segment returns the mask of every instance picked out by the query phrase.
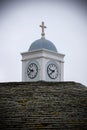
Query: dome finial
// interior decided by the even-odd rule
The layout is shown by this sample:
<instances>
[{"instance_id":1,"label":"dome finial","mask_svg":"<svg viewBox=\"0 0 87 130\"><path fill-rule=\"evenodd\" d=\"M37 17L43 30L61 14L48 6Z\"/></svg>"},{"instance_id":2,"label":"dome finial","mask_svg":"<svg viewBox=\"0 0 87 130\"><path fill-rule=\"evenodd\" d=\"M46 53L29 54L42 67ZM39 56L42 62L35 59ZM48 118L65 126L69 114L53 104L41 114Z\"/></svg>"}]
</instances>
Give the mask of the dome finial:
<instances>
[{"instance_id":1,"label":"dome finial","mask_svg":"<svg viewBox=\"0 0 87 130\"><path fill-rule=\"evenodd\" d=\"M39 26L42 28L42 34L41 32L42 38L45 38L45 34L44 29L47 28L44 24L43 20L42 23L43 24Z\"/></svg>"}]
</instances>

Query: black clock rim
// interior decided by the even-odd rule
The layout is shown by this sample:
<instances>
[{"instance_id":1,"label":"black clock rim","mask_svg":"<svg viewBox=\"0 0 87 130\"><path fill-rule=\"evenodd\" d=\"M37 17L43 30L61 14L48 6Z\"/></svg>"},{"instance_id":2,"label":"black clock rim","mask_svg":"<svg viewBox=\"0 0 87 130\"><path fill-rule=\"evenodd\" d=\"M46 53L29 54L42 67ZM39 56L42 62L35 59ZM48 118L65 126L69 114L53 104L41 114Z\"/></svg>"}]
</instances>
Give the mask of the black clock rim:
<instances>
[{"instance_id":1,"label":"black clock rim","mask_svg":"<svg viewBox=\"0 0 87 130\"><path fill-rule=\"evenodd\" d=\"M58 68L55 64L51 63L47 66L47 72L48 76L52 79L57 79L58 75ZM50 65L55 65L57 69L57 74L55 78L52 78L48 72L48 69Z\"/></svg>"},{"instance_id":2,"label":"black clock rim","mask_svg":"<svg viewBox=\"0 0 87 130\"><path fill-rule=\"evenodd\" d=\"M28 78L33 79L37 76L38 72L38 67L35 63L30 63L27 68L28 71L29 66L32 64L34 64L35 65L37 69L35 75L33 77L29 76L28 72L27 74Z\"/></svg>"}]
</instances>

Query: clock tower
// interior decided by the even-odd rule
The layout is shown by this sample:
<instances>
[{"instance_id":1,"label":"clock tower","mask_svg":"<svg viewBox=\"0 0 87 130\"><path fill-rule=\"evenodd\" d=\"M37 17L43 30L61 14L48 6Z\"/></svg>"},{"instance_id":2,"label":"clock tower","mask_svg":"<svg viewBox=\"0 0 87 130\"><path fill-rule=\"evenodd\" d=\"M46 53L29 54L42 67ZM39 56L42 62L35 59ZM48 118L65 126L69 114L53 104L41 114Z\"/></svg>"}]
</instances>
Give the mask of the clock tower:
<instances>
[{"instance_id":1,"label":"clock tower","mask_svg":"<svg viewBox=\"0 0 87 130\"><path fill-rule=\"evenodd\" d=\"M21 53L22 57L22 81L26 81L30 82L35 81L47 81L54 82L63 81L64 79L64 56L66 55L62 54L58 53L58 52L54 44L50 41L46 39L45 38L45 34L44 29L47 27L43 24L45 23L43 21L41 26L40 24L40 26L42 30L42 34L41 32L42 37L39 39L33 42L29 48L30 49L26 52Z\"/></svg>"}]
</instances>

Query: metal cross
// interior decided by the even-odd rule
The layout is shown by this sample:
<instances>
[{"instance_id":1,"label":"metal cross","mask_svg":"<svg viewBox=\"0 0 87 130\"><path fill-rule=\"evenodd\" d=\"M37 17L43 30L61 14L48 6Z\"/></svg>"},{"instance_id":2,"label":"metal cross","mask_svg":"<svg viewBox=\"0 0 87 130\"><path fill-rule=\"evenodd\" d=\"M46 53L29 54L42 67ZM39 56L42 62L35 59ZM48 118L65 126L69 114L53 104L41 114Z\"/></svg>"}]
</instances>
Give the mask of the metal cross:
<instances>
[{"instance_id":1,"label":"metal cross","mask_svg":"<svg viewBox=\"0 0 87 130\"><path fill-rule=\"evenodd\" d=\"M44 25L44 22L41 23L43 24L39 26L42 28L42 33L41 34L43 39L45 35L44 29L47 27Z\"/></svg>"}]
</instances>

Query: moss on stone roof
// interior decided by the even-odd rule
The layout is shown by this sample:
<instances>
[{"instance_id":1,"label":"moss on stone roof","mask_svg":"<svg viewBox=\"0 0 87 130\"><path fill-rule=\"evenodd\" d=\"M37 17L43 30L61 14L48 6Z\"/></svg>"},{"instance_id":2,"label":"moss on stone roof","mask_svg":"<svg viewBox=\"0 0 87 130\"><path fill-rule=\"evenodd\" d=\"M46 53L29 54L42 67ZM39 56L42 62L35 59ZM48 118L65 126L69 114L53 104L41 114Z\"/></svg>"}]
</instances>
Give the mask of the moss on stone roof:
<instances>
[{"instance_id":1,"label":"moss on stone roof","mask_svg":"<svg viewBox=\"0 0 87 130\"><path fill-rule=\"evenodd\" d=\"M59 130L86 130L87 128L87 87L79 83L71 82L58 82L54 83L48 82L21 82L15 82L11 83L0 83L0 129L3 130L3 129L8 130L47 130L45 129L52 130L50 129Z\"/></svg>"}]
</instances>

